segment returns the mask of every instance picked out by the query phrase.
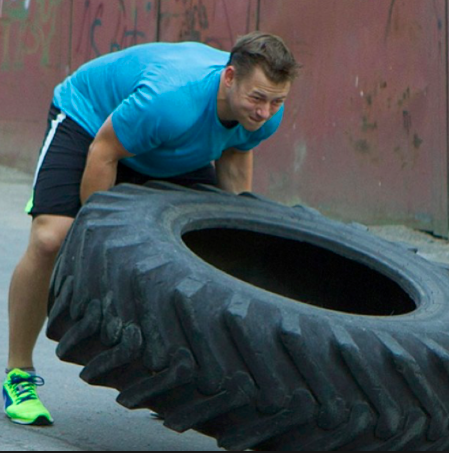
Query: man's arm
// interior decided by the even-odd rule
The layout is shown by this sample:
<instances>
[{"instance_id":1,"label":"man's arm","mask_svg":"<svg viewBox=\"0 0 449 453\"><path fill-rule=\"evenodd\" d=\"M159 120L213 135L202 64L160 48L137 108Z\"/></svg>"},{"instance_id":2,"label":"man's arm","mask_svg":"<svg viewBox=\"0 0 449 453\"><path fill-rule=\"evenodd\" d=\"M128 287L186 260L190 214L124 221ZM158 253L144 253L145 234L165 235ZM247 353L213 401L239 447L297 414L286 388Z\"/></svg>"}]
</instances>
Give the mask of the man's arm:
<instances>
[{"instance_id":1,"label":"man's arm","mask_svg":"<svg viewBox=\"0 0 449 453\"><path fill-rule=\"evenodd\" d=\"M81 186L81 201L83 205L91 195L96 192L108 190L115 185L117 174L117 166L120 159L131 157L133 156L123 146L118 139L113 128L111 117L109 117L99 131L89 149L86 167L84 173Z\"/></svg>"},{"instance_id":2,"label":"man's arm","mask_svg":"<svg viewBox=\"0 0 449 453\"><path fill-rule=\"evenodd\" d=\"M232 193L238 194L244 192L249 192L252 190L253 174L253 151L241 151L234 148L230 148L223 153L221 158L216 161L216 169L218 181L218 186L222 189Z\"/></svg>"}]
</instances>

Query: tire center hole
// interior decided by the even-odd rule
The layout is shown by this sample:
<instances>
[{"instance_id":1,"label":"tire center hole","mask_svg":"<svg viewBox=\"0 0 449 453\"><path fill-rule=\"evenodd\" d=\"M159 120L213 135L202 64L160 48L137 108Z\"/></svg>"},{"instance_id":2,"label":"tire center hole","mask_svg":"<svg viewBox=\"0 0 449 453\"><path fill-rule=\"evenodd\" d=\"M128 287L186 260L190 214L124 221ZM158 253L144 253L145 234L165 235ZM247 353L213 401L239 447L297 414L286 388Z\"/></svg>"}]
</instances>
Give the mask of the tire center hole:
<instances>
[{"instance_id":1,"label":"tire center hole","mask_svg":"<svg viewBox=\"0 0 449 453\"><path fill-rule=\"evenodd\" d=\"M371 316L397 316L416 311L417 305L405 291L394 281L364 265L325 249L308 243L261 233L236 229L214 228L193 231L183 235L183 241L190 250L209 264L238 279L268 291L299 302L331 310L347 313Z\"/></svg>"}]
</instances>

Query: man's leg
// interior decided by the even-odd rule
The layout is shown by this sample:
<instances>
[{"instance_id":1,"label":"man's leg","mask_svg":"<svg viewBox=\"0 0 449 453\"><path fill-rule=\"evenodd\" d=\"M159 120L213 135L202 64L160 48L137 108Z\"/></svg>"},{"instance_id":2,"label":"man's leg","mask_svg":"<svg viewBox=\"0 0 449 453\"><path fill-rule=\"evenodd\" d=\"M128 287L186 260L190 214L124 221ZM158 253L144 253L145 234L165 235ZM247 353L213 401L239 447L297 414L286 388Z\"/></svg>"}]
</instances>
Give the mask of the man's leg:
<instances>
[{"instance_id":1,"label":"man's leg","mask_svg":"<svg viewBox=\"0 0 449 453\"><path fill-rule=\"evenodd\" d=\"M52 271L57 254L66 235L73 221L71 217L44 215L34 217L32 225L29 245L25 254L14 272L10 287L9 300L9 317L10 327L9 358L7 376L3 386L3 392L4 410L9 419L15 423L26 425L50 425L54 422L50 413L41 402L36 391L36 387L44 384L44 380L36 375L33 364L33 351L38 337L46 318L49 286Z\"/></svg>"},{"instance_id":2,"label":"man's leg","mask_svg":"<svg viewBox=\"0 0 449 453\"><path fill-rule=\"evenodd\" d=\"M80 208L80 186L89 147L93 139L84 129L52 105L49 113L47 134L40 155L33 188L33 197L26 209L33 217L33 221L28 249L14 272L10 287L9 302L10 340L8 369L33 367L32 355L35 344L46 318L49 283L57 254Z\"/></svg>"},{"instance_id":3,"label":"man's leg","mask_svg":"<svg viewBox=\"0 0 449 453\"><path fill-rule=\"evenodd\" d=\"M81 206L80 199L80 186L89 147L93 139L85 130L52 104L49 112L47 133L40 153L33 186L33 195L26 209L33 219L29 244L25 254L14 272L10 287L9 298L9 357L7 375L3 385L4 412L13 422L24 425L48 425L54 423L51 415L41 402L37 394L37 387L44 385L44 380L36 374L33 365L33 351L46 318L49 287L52 272L57 254Z\"/></svg>"},{"instance_id":4,"label":"man's leg","mask_svg":"<svg viewBox=\"0 0 449 453\"><path fill-rule=\"evenodd\" d=\"M57 254L68 231L73 222L72 218L57 216L42 215L33 220L29 246L24 256L15 270L10 287L9 300L9 320L10 326L9 339L9 358L8 365L9 369L33 367L33 350L47 315L47 303L50 279Z\"/></svg>"}]
</instances>

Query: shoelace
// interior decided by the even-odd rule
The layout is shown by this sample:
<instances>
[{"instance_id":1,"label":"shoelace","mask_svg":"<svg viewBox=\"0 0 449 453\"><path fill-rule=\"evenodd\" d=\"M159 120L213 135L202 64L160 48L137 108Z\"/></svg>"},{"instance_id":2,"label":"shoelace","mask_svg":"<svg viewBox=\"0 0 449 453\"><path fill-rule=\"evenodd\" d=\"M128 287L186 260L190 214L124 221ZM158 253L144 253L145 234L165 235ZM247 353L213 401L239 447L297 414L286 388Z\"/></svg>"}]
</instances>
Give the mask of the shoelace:
<instances>
[{"instance_id":1,"label":"shoelace","mask_svg":"<svg viewBox=\"0 0 449 453\"><path fill-rule=\"evenodd\" d=\"M35 387L45 385L44 379L38 376L31 376L27 378L21 376L13 375L10 380L10 383L13 388L18 400L17 404L21 404L26 401L38 399L37 398Z\"/></svg>"}]
</instances>

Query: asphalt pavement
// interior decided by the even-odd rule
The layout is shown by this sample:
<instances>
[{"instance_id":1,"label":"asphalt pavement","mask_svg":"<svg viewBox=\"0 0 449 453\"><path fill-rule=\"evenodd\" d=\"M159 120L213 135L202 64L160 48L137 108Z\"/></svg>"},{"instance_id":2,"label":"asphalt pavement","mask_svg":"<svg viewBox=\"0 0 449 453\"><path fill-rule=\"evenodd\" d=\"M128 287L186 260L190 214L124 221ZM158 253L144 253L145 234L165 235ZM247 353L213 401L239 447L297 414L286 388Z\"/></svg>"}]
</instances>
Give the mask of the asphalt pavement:
<instances>
[{"instance_id":1,"label":"asphalt pavement","mask_svg":"<svg viewBox=\"0 0 449 453\"><path fill-rule=\"evenodd\" d=\"M20 427L10 422L0 413L0 451L219 451L214 440L192 432L180 435L165 428L162 423L152 418L147 410L129 411L115 403L117 391L87 385L79 377L80 367L61 362L55 355L56 344L48 340L42 333L36 350L35 361L39 374L45 378L47 384L39 390L39 394L52 413L56 421L53 427L43 428ZM30 220L24 213L24 207L31 192L32 176L4 167L0 167L0 368L6 365L8 325L7 318L7 295L11 275L27 244ZM374 233L393 241L405 242L418 248L420 254L431 260L449 263L449 243L403 227L378 227L371 229Z\"/></svg>"}]
</instances>

